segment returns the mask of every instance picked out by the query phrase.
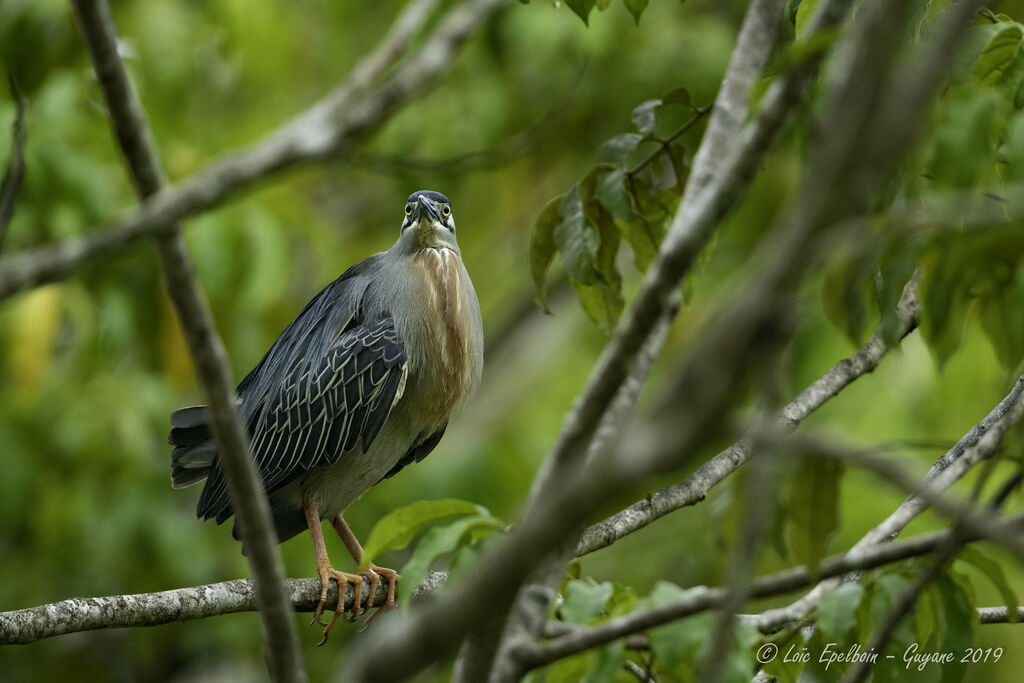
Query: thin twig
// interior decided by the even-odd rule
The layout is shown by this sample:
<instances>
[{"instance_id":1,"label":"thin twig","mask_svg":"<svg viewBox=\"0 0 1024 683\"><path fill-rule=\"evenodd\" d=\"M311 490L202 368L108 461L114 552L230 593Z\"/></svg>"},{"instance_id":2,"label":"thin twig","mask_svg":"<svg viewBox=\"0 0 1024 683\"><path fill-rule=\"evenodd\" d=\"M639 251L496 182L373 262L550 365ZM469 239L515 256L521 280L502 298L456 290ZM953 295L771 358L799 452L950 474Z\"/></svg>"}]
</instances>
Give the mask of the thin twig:
<instances>
[{"instance_id":1,"label":"thin twig","mask_svg":"<svg viewBox=\"0 0 1024 683\"><path fill-rule=\"evenodd\" d=\"M702 106L694 109L691 117L686 121L675 131L665 139L657 139L659 147L638 163L637 166L626 172L627 177L632 177L639 173L648 166L659 156L667 150L670 144L688 131L708 114L713 108L709 106Z\"/></svg>"},{"instance_id":2,"label":"thin twig","mask_svg":"<svg viewBox=\"0 0 1024 683\"><path fill-rule=\"evenodd\" d=\"M0 187L0 250L2 248L13 213L15 199L24 174L24 150L27 138L26 114L27 110L24 98L13 75L8 78L10 91L15 103L15 120L12 127L12 143L10 155Z\"/></svg>"},{"instance_id":3,"label":"thin twig","mask_svg":"<svg viewBox=\"0 0 1024 683\"><path fill-rule=\"evenodd\" d=\"M283 570L277 551L277 540L262 483L249 454L249 435L238 417L228 359L200 285L196 278L179 225L170 222L155 235L167 291L176 312L209 403L212 430L217 441L219 461L226 475L234 513L248 549L248 558L256 586L266 643L267 662L272 680L297 683L307 680L288 601L282 586ZM144 112L130 84L118 53L116 31L107 0L73 0L75 11L122 150L140 200L156 194L165 183L164 173L154 147Z\"/></svg>"}]
</instances>

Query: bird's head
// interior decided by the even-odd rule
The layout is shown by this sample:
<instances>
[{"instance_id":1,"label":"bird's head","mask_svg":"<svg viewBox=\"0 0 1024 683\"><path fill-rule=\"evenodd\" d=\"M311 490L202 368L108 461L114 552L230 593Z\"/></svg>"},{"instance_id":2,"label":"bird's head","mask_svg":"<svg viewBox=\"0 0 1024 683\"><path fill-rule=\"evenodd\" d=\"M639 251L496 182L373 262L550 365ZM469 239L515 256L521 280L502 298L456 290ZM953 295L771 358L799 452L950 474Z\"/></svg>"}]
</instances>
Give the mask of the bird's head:
<instances>
[{"instance_id":1,"label":"bird's head","mask_svg":"<svg viewBox=\"0 0 1024 683\"><path fill-rule=\"evenodd\" d=\"M414 250L446 247L458 250L455 235L455 224L450 201L447 197L435 191L421 190L410 195L405 204L400 240L409 248Z\"/></svg>"}]
</instances>

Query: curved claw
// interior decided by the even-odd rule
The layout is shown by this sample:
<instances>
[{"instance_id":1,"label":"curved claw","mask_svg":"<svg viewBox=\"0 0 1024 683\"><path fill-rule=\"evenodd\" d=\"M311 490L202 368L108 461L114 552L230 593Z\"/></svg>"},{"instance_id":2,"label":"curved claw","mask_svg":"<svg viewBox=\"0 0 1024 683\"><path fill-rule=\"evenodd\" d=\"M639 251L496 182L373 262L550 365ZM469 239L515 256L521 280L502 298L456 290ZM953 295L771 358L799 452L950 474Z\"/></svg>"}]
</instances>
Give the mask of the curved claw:
<instances>
[{"instance_id":1,"label":"curved claw","mask_svg":"<svg viewBox=\"0 0 1024 683\"><path fill-rule=\"evenodd\" d=\"M366 620L363 631L375 620L382 614L393 608L396 603L395 593L398 581L401 578L397 571L387 568L383 568L371 563L369 567L366 571L371 573L371 590L369 603L375 595L377 587L382 578L388 582L388 595L383 605L379 606L375 612Z\"/></svg>"},{"instance_id":2,"label":"curved claw","mask_svg":"<svg viewBox=\"0 0 1024 683\"><path fill-rule=\"evenodd\" d=\"M321 590L319 600L310 625L314 623L324 626L323 637L317 645L322 645L326 643L331 632L340 617L351 624L355 622L360 614L364 614L370 607L381 581L385 579L388 583L388 593L385 601L366 621L364 629L379 616L393 607L396 602L395 596L397 583L400 577L396 571L372 564L358 574L353 574L339 571L327 564L318 567L318 574L321 580ZM328 591L332 579L338 583L338 599L332 618L326 624L321 618L326 605ZM353 584L354 600L350 611L345 609L345 589L347 584ZM364 576L369 579L369 588L366 607L362 604Z\"/></svg>"},{"instance_id":3,"label":"curved claw","mask_svg":"<svg viewBox=\"0 0 1024 683\"><path fill-rule=\"evenodd\" d=\"M321 589L320 598L316 607L311 625L315 622L324 626L323 638L317 645L324 645L338 619L343 616L346 621L354 622L358 613L358 607L361 601L363 580L362 576L338 571L328 564L318 566L318 574L321 580ZM332 619L326 625L321 619L326 603L327 595L331 579L338 583L338 599ZM350 583L354 585L354 594L353 613L351 617L346 614L345 605L345 586Z\"/></svg>"}]
</instances>

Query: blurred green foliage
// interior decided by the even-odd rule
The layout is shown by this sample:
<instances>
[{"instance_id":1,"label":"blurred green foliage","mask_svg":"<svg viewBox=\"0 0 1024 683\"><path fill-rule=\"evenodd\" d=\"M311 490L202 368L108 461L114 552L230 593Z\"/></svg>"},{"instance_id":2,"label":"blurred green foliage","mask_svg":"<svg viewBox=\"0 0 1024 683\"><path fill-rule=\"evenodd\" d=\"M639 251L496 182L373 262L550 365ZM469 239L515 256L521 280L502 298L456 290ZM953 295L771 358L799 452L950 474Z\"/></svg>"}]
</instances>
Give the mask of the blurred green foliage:
<instances>
[{"instance_id":1,"label":"blurred green foliage","mask_svg":"<svg viewBox=\"0 0 1024 683\"><path fill-rule=\"evenodd\" d=\"M489 350L483 388L431 458L371 490L346 516L361 537L390 510L421 500L461 498L512 520L606 338L558 283L546 297L554 317L532 310L533 282L571 277L587 313L607 330L639 284L703 129L703 120L679 134L645 182L669 194L623 193L628 172L661 144L641 136L670 136L714 96L746 4L739 0L583 2L560 8L539 0L507 7L469 44L440 88L403 110L351 158L287 174L187 224L189 245L239 379L311 296L352 263L392 244L406 196L415 189L437 189L452 197L464 256L481 300ZM245 576L247 568L227 528L197 522L192 512L199 489L170 490L165 438L170 410L201 398L150 247L142 244L60 283L23 294L0 304L0 610L72 597L154 591ZM1019 226L964 248L893 229L843 254L802 289L800 322L781 392L790 397L847 353L895 302L893 291L864 287L881 255L893 282L906 273L909 253L930 268L926 321L873 375L864 377L810 418L805 428L858 443L903 442L895 457L921 471L1000 399L1022 356L1024 275L1018 262L986 267L1019 251ZM125 56L171 179L184 178L216 154L252 142L321 96L376 42L402 4L311 0L209 3L150 0L113 3ZM26 172L4 253L97 230L135 205L69 6L61 0L5 0L0 5L0 64L17 78L29 104ZM925 146L907 165L903 190L907 198L1020 181L1024 164L1021 28L1008 20L977 30L977 52L946 96ZM0 651L0 681L262 680L258 617L241 614L155 628L82 633ZM743 489L727 481L701 505L679 512L580 562L562 617L583 623L672 599L684 585L723 583L732 541L722 528ZM807 132L795 125L782 140L688 282L688 299L650 381L653 397L687 343L742 275L749 256L798 182ZM847 548L903 498L868 473L847 470L841 481L837 529L828 542L784 555L767 548L757 560L760 573ZM1006 586L1021 596L1024 573L998 551L981 546L1006 571L1001 580L983 559L940 580L912 623L962 621L965 604L1005 604ZM824 606L830 635L864 643L849 614L882 610L905 578L898 570L873 575L860 594L836 596ZM1024 663L1018 625L975 628L974 644L1005 647L1001 662L968 667L966 681L1016 681ZM698 616L652 633L656 654L685 675L707 626ZM621 680L621 646L611 646L552 666L549 680ZM343 668L345 644L364 635L338 627L327 646L296 616L313 681ZM454 555L462 572L473 569L459 549L474 523L459 519L422 536L417 567ZM289 576L313 575L309 540L303 534L281 546ZM509 159L467 170L447 161L467 152L505 149L510 139L526 140ZM551 220L550 253L540 261L530 248L538 215ZM584 228L587 207L597 212L594 235L558 234L557 223ZM785 41L799 33L808 9L792 1ZM736 634L729 672L743 674L745 634ZM645 490L624 490L604 507L607 514L643 496ZM0 131L10 130L15 104L0 93ZM1004 2L993 8L1024 18L1024 2ZM394 567L414 556L409 548L381 558ZM926 514L909 531L936 528L942 520ZM962 628L943 633L950 643L973 637ZM0 160L11 151L7 133L0 135ZM946 283L941 274L967 272L972 277ZM686 474L676 473L651 483L652 490ZM346 552L328 541L340 569ZM621 238L633 257L615 259ZM941 3L920 3L927 20ZM1006 450L1021 453L1019 430ZM424 681L445 678L441 669L424 674Z\"/></svg>"}]
</instances>

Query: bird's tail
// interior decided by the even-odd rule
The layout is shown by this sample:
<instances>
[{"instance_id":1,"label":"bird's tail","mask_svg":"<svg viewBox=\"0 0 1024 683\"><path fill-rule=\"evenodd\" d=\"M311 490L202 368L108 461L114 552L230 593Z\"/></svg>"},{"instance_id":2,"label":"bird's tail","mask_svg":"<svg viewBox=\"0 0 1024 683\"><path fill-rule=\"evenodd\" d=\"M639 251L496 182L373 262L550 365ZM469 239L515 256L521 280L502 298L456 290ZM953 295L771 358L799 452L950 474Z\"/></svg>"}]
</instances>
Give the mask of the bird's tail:
<instances>
[{"instance_id":1,"label":"bird's tail","mask_svg":"<svg viewBox=\"0 0 1024 683\"><path fill-rule=\"evenodd\" d=\"M174 411L169 418L172 426L168 439L169 444L174 447L171 454L171 479L173 488L183 488L205 479L214 462L216 454L216 445L207 422L207 406L191 406Z\"/></svg>"}]
</instances>

